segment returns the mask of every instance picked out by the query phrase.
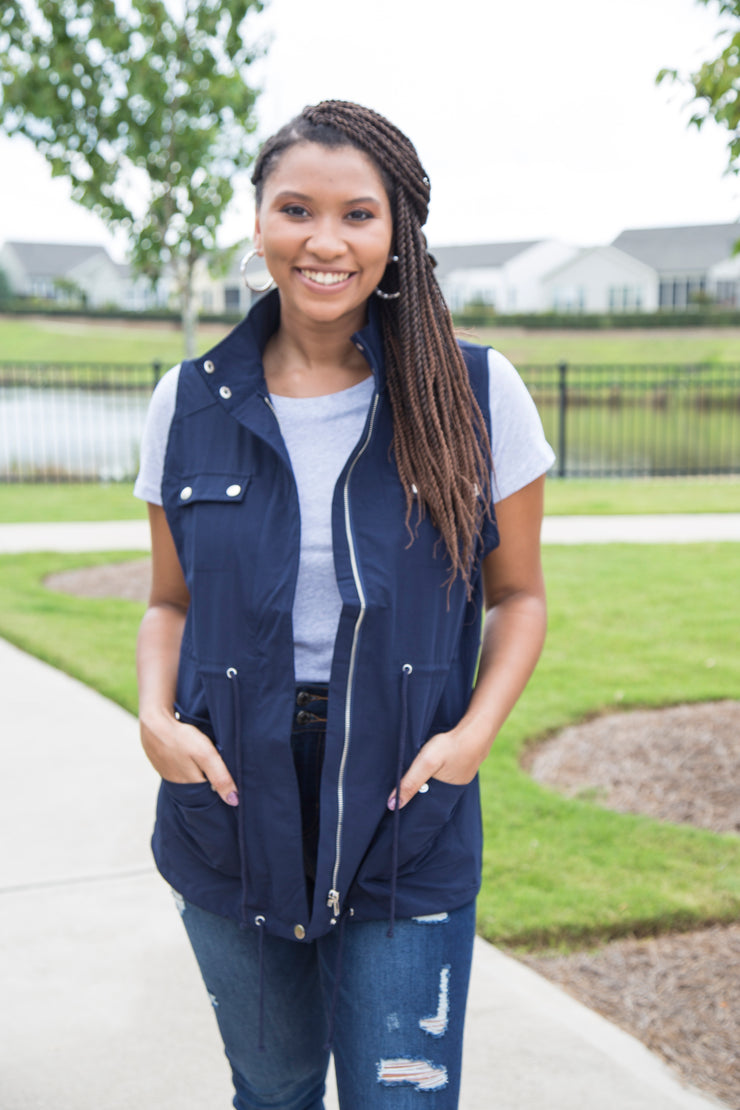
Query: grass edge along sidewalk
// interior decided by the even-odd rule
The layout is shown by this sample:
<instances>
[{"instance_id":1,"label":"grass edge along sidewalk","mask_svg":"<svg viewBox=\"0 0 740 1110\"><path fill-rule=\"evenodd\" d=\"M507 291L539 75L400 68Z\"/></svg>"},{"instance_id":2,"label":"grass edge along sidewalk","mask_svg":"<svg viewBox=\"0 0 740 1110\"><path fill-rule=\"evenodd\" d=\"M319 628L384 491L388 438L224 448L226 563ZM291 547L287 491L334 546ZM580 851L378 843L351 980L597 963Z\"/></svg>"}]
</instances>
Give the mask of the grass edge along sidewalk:
<instances>
[{"instance_id":1,"label":"grass edge along sidewalk","mask_svg":"<svg viewBox=\"0 0 740 1110\"><path fill-rule=\"evenodd\" d=\"M646 479L566 479L548 478L546 486L546 510L549 515L621 515L626 514L708 512L740 512L740 478ZM57 484L32 483L0 484L0 522L11 523L93 521L139 519L146 517L146 506L134 497L129 483L98 484L94 483Z\"/></svg>"},{"instance_id":2,"label":"grass edge along sidewalk","mask_svg":"<svg viewBox=\"0 0 740 1110\"><path fill-rule=\"evenodd\" d=\"M524 743L593 714L642 706L736 697L740 678L735 621L727 600L737 583L738 549L732 543L671 546L616 545L546 549L545 561L550 597L550 635L541 663L525 695L500 736L481 774L486 842L483 889L479 901L479 930L488 940L528 949L577 947L624 935L646 935L736 919L740 914L740 838L611 812L586 801L566 799L533 782L518 766ZM75 676L135 713L136 704L133 646L142 605L113 599L91 600L48 591L41 579L53 571L127 558L121 552L92 555L34 555L0 557L0 635Z\"/></svg>"}]
</instances>

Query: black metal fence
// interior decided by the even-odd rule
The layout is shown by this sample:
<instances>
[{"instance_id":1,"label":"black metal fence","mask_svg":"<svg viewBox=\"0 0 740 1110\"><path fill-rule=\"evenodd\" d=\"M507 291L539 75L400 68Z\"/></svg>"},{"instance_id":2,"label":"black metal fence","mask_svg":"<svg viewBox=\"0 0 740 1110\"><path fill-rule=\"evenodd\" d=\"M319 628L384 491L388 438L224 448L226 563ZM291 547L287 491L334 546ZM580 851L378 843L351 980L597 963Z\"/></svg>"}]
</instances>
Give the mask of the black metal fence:
<instances>
[{"instance_id":1,"label":"black metal fence","mask_svg":"<svg viewBox=\"0 0 740 1110\"><path fill-rule=\"evenodd\" d=\"M562 477L604 477L722 475L740 473L740 366L727 364L685 365L571 365L563 363L557 366L528 366L520 370L538 407L547 436L558 456L552 472Z\"/></svg>"},{"instance_id":2,"label":"black metal fence","mask_svg":"<svg viewBox=\"0 0 740 1110\"><path fill-rule=\"evenodd\" d=\"M564 477L602 477L740 474L740 365L573 365L563 364L519 368L539 409L547 436L558 456L552 473ZM131 480L137 472L141 434L149 398L161 371L160 365L0 363L0 482Z\"/></svg>"},{"instance_id":3,"label":"black metal fence","mask_svg":"<svg viewBox=\"0 0 740 1110\"><path fill-rule=\"evenodd\" d=\"M149 399L161 372L161 364L139 365L77 363L0 363L0 482L130 481L137 473L140 442Z\"/></svg>"}]
</instances>

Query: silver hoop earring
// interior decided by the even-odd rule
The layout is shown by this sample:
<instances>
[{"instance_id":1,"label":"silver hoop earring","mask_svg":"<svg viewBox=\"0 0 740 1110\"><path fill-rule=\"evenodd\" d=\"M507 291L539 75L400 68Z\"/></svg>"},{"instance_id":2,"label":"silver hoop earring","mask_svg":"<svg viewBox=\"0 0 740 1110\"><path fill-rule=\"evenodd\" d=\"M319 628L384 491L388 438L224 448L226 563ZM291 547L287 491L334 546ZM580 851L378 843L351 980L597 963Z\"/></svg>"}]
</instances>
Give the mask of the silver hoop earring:
<instances>
[{"instance_id":1,"label":"silver hoop earring","mask_svg":"<svg viewBox=\"0 0 740 1110\"><path fill-rule=\"evenodd\" d=\"M274 284L274 279L270 276L268 282L261 286L255 286L250 284L246 269L249 263L254 257L258 256L258 251L252 248L242 259L240 265L240 271L244 284L249 291L256 294L267 292Z\"/></svg>"},{"instance_id":2,"label":"silver hoop earring","mask_svg":"<svg viewBox=\"0 0 740 1110\"><path fill-rule=\"evenodd\" d=\"M400 290L392 293L387 293L378 286L374 291L378 297L386 301L398 299L401 295ZM399 256L393 255L388 262L399 263Z\"/></svg>"}]
</instances>

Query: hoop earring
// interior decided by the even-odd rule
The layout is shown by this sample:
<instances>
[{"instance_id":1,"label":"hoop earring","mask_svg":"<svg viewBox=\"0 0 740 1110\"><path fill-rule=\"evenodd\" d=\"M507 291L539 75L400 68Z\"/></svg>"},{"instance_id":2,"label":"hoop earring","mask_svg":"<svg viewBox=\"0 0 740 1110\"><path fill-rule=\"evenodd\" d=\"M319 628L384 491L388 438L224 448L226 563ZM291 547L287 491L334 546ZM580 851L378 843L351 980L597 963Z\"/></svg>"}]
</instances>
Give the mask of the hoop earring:
<instances>
[{"instance_id":1,"label":"hoop earring","mask_svg":"<svg viewBox=\"0 0 740 1110\"><path fill-rule=\"evenodd\" d=\"M257 294L267 292L274 284L274 279L270 276L268 282L261 286L255 286L250 284L246 270L246 267L253 258L258 255L258 251L253 248L242 258L239 269L245 286L251 292Z\"/></svg>"},{"instance_id":2,"label":"hoop earring","mask_svg":"<svg viewBox=\"0 0 740 1110\"><path fill-rule=\"evenodd\" d=\"M400 298L401 294L400 290L392 293L388 293L384 291L378 286L374 291L378 297L386 301L393 300ZM388 262L399 263L399 255L393 255Z\"/></svg>"}]
</instances>

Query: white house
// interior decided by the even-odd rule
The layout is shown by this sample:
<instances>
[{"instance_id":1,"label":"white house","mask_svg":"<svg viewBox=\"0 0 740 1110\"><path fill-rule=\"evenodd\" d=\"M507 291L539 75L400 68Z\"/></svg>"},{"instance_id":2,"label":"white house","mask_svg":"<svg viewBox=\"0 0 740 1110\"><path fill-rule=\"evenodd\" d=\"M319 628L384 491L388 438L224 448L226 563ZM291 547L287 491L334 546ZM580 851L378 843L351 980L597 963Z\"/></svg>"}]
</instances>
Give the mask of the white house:
<instances>
[{"instance_id":1,"label":"white house","mask_svg":"<svg viewBox=\"0 0 740 1110\"><path fill-rule=\"evenodd\" d=\"M430 247L431 253L437 261L436 275L448 303L453 310L459 310L472 303L491 305L500 313L537 312L544 308L541 281L544 274L573 256L577 251L578 247L553 240L537 240L533 241Z\"/></svg>"},{"instance_id":2,"label":"white house","mask_svg":"<svg viewBox=\"0 0 740 1110\"><path fill-rule=\"evenodd\" d=\"M731 304L737 304L739 288L732 265L734 247L740 238L740 223L692 225L681 227L630 229L623 231L611 245L651 267L657 272L659 280L658 308L682 310L704 296ZM723 283L718 289L718 281Z\"/></svg>"},{"instance_id":3,"label":"white house","mask_svg":"<svg viewBox=\"0 0 740 1110\"><path fill-rule=\"evenodd\" d=\"M64 304L74 298L72 292L65 290L63 283L74 283L90 308L102 308L112 305L136 311L166 305L169 298L169 283L161 280L155 292L147 278L133 275L129 267L115 262L102 245L94 244L7 241L0 249L0 267L7 275L12 289L17 296L52 300Z\"/></svg>"},{"instance_id":4,"label":"white house","mask_svg":"<svg viewBox=\"0 0 740 1110\"><path fill-rule=\"evenodd\" d=\"M552 270L542 281L546 309L558 312L593 313L610 313L644 311L654 311L658 306L659 277L653 268L613 246L586 248L564 264Z\"/></svg>"}]
</instances>

